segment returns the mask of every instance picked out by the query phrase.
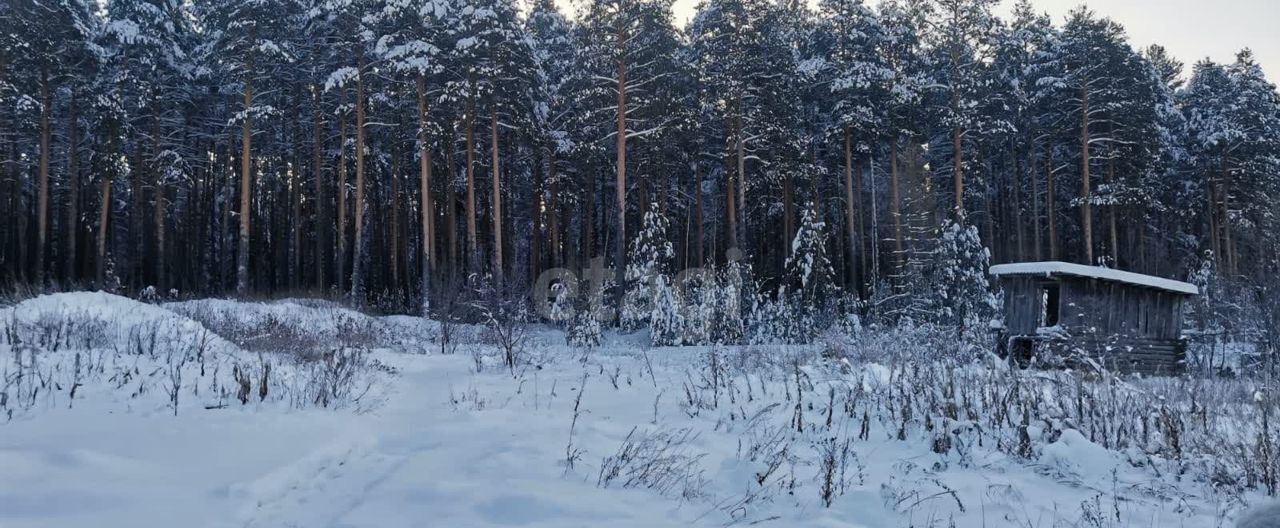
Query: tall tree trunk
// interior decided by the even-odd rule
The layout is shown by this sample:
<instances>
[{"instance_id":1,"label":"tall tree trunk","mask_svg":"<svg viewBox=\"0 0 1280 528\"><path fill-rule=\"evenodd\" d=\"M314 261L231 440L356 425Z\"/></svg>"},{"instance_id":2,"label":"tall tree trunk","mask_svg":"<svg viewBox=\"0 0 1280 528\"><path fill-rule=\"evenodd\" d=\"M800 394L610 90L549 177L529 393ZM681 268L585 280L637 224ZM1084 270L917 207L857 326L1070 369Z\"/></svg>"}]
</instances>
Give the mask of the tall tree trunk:
<instances>
[{"instance_id":1,"label":"tall tree trunk","mask_svg":"<svg viewBox=\"0 0 1280 528\"><path fill-rule=\"evenodd\" d=\"M899 137L895 134L890 137L890 213L893 218L896 273L901 274L905 265L904 240L901 210L900 176L899 167Z\"/></svg>"},{"instance_id":2,"label":"tall tree trunk","mask_svg":"<svg viewBox=\"0 0 1280 528\"><path fill-rule=\"evenodd\" d=\"M50 117L52 112L48 68L44 67L41 72L40 96L41 100L40 131L39 139L40 147L37 217L37 228L35 274L35 282L43 288L45 279L46 245L48 237L49 207L49 187L50 143L51 130Z\"/></svg>"},{"instance_id":3,"label":"tall tree trunk","mask_svg":"<svg viewBox=\"0 0 1280 528\"><path fill-rule=\"evenodd\" d=\"M843 132L844 175L845 205L845 215L847 246L849 252L848 259L848 285L860 293L861 289L859 282L860 272L856 264L860 256L861 249L857 241L858 237L855 208L855 192L861 192L854 189L853 176L852 141L850 128L846 127Z\"/></svg>"},{"instance_id":4,"label":"tall tree trunk","mask_svg":"<svg viewBox=\"0 0 1280 528\"><path fill-rule=\"evenodd\" d=\"M13 184L14 213L16 228L16 235L15 240L17 263L17 275L19 280L29 280L31 275L30 269L29 246L29 222L31 213L29 209L30 205L24 195L25 183L27 176L26 163L22 162L19 167L20 159L17 152L17 140L13 138L10 142L11 177Z\"/></svg>"},{"instance_id":5,"label":"tall tree trunk","mask_svg":"<svg viewBox=\"0 0 1280 528\"><path fill-rule=\"evenodd\" d=\"M1034 156L1034 142L1029 153L1028 166L1032 188L1032 192L1030 200L1032 204L1033 242L1034 260L1038 261L1043 259L1041 214L1040 203L1039 176L1038 178ZM1049 142L1046 139L1044 156L1048 157Z\"/></svg>"},{"instance_id":6,"label":"tall tree trunk","mask_svg":"<svg viewBox=\"0 0 1280 528\"><path fill-rule=\"evenodd\" d=\"M133 160L130 165L129 176L129 203L126 217L128 221L129 250L123 257L129 265L120 270L125 272L124 284L133 287L139 286L144 274L144 261L148 250L145 237L146 222L144 213L145 209L145 186L143 180L147 168L146 157L141 139L135 138L138 144L133 150Z\"/></svg>"},{"instance_id":7,"label":"tall tree trunk","mask_svg":"<svg viewBox=\"0 0 1280 528\"><path fill-rule=\"evenodd\" d=\"M694 266L701 266L705 264L705 249L704 245L705 237L705 218L702 179L700 175L695 171L693 181L694 185L695 207L696 212L695 223L697 228L695 244L697 261Z\"/></svg>"},{"instance_id":8,"label":"tall tree trunk","mask_svg":"<svg viewBox=\"0 0 1280 528\"><path fill-rule=\"evenodd\" d=\"M330 197L326 192L328 188L326 175L323 165L324 124L320 108L320 90L313 86L313 143L312 164L315 181L316 223L316 245L314 257L315 261L316 287L322 290L329 288L327 270L330 257L329 253L333 228L330 216Z\"/></svg>"},{"instance_id":9,"label":"tall tree trunk","mask_svg":"<svg viewBox=\"0 0 1280 528\"><path fill-rule=\"evenodd\" d=\"M865 235L866 227L864 222L867 214L865 205L863 201L862 190L864 186L864 161L860 159L855 162L853 170L854 228L855 235L850 241L857 246L857 259L852 262L857 267L856 280L857 292L863 297L867 295L868 273L871 268L868 264L870 250L869 245L874 244L874 238L869 242Z\"/></svg>"},{"instance_id":10,"label":"tall tree trunk","mask_svg":"<svg viewBox=\"0 0 1280 528\"><path fill-rule=\"evenodd\" d=\"M1107 208L1108 215L1110 252L1115 266L1119 267L1120 261L1118 238L1117 211L1118 206L1114 201L1114 190L1112 190L1113 197ZM1111 148L1109 152L1107 182L1109 186L1114 186L1116 174L1114 148Z\"/></svg>"},{"instance_id":11,"label":"tall tree trunk","mask_svg":"<svg viewBox=\"0 0 1280 528\"><path fill-rule=\"evenodd\" d=\"M389 244L389 261L392 286L391 291L396 292L400 291L402 287L400 268L400 261L402 257L401 210L400 166L402 154L398 145L393 145L391 156L391 170L389 176L391 180L391 206Z\"/></svg>"},{"instance_id":12,"label":"tall tree trunk","mask_svg":"<svg viewBox=\"0 0 1280 528\"><path fill-rule=\"evenodd\" d=\"M346 282L348 235L347 226L348 222L347 185L348 170L346 140L348 135L348 129L346 115L339 115L339 123L340 132L337 191L337 252L335 260L335 273L337 292L345 291ZM340 88L340 107L345 112L346 88Z\"/></svg>"},{"instance_id":13,"label":"tall tree trunk","mask_svg":"<svg viewBox=\"0 0 1280 528\"><path fill-rule=\"evenodd\" d=\"M428 128L429 109L426 94L426 80L424 74L418 73L416 85L418 108L418 132L420 171L420 204L422 241L421 246L422 256L421 284L422 292L421 307L424 316L430 316L433 292L433 275L435 267L435 241L434 206L431 191L432 167L432 153Z\"/></svg>"},{"instance_id":14,"label":"tall tree trunk","mask_svg":"<svg viewBox=\"0 0 1280 528\"><path fill-rule=\"evenodd\" d=\"M498 130L498 119L495 105L491 109L491 132L492 180L491 212L493 245L492 254L492 273L495 286L501 288L504 282L503 266L502 205L501 180L500 149Z\"/></svg>"},{"instance_id":15,"label":"tall tree trunk","mask_svg":"<svg viewBox=\"0 0 1280 528\"><path fill-rule=\"evenodd\" d=\"M357 68L356 119L355 169L356 175L354 205L354 250L352 260L352 280L351 293L352 301L358 306L363 306L365 294L366 242L365 223L365 124L366 116L363 74L365 59L363 52L358 50Z\"/></svg>"},{"instance_id":16,"label":"tall tree trunk","mask_svg":"<svg viewBox=\"0 0 1280 528\"><path fill-rule=\"evenodd\" d=\"M955 210L957 219L965 213L964 195L963 162L963 144L962 140L963 130L960 126L955 126L952 131L953 163L953 182L955 198Z\"/></svg>"},{"instance_id":17,"label":"tall tree trunk","mask_svg":"<svg viewBox=\"0 0 1280 528\"><path fill-rule=\"evenodd\" d=\"M159 167L154 170L153 209L153 218L155 242L155 252L153 264L154 270L154 284L162 294L167 290L167 286L165 273L166 265L166 244L165 204L166 200L165 171ZM158 157L162 149L160 142L161 130L159 110L153 99L152 143L153 155Z\"/></svg>"},{"instance_id":18,"label":"tall tree trunk","mask_svg":"<svg viewBox=\"0 0 1280 528\"><path fill-rule=\"evenodd\" d=\"M542 265L543 241L542 229L544 224L543 218L545 206L543 199L542 182L546 180L541 179L543 167L540 159L536 159L534 172L537 179L530 185L531 199L529 204L530 210L530 244L527 279L529 284L534 284L541 270ZM540 155L535 155L535 158L540 158Z\"/></svg>"},{"instance_id":19,"label":"tall tree trunk","mask_svg":"<svg viewBox=\"0 0 1280 528\"><path fill-rule=\"evenodd\" d=\"M625 250L626 236L625 220L626 216L626 152L627 144L626 129L627 83L626 44L628 36L625 30L625 26L620 23L617 30L616 50L617 56L617 129L616 148L617 152L616 171L617 222L615 240L615 282L616 286L615 305L620 310L622 306L623 292L626 288L625 273L627 262Z\"/></svg>"},{"instance_id":20,"label":"tall tree trunk","mask_svg":"<svg viewBox=\"0 0 1280 528\"><path fill-rule=\"evenodd\" d=\"M958 121L952 128L953 181L955 206L954 210L957 220L963 217L965 212L964 189L962 127ZM959 79L962 60L962 50L958 42L953 40L948 50L950 61L950 71L952 80ZM950 106L952 118L958 120L961 113L960 102L960 93L954 83L951 87ZM954 18L958 18L963 15L956 9L960 4L956 3L950 15Z\"/></svg>"},{"instance_id":21,"label":"tall tree trunk","mask_svg":"<svg viewBox=\"0 0 1280 528\"><path fill-rule=\"evenodd\" d=\"M102 177L99 202L100 208L96 236L96 262L95 285L100 290L104 290L109 286L106 284L108 233L112 201L112 184L115 168L110 166L104 172ZM114 156L117 151L117 142L116 135L112 134L109 140L109 152Z\"/></svg>"},{"instance_id":22,"label":"tall tree trunk","mask_svg":"<svg viewBox=\"0 0 1280 528\"><path fill-rule=\"evenodd\" d=\"M1227 271L1233 274L1238 271L1235 247L1232 231L1230 212L1230 185L1229 174L1224 166L1222 170L1222 181L1219 187L1221 213L1222 249Z\"/></svg>"},{"instance_id":23,"label":"tall tree trunk","mask_svg":"<svg viewBox=\"0 0 1280 528\"><path fill-rule=\"evenodd\" d=\"M1087 84L1081 88L1081 199L1082 231L1084 255L1084 263L1088 265L1094 265L1092 230L1091 192L1090 183L1090 140L1089 93Z\"/></svg>"},{"instance_id":24,"label":"tall tree trunk","mask_svg":"<svg viewBox=\"0 0 1280 528\"><path fill-rule=\"evenodd\" d=\"M67 176L69 193L68 198L65 259L64 264L64 276L67 280L74 281L80 278L78 273L79 255L78 237L80 229L80 187L81 183L79 172L79 134L76 91L72 89L71 93L68 124L68 151Z\"/></svg>"},{"instance_id":25,"label":"tall tree trunk","mask_svg":"<svg viewBox=\"0 0 1280 528\"><path fill-rule=\"evenodd\" d=\"M783 177L783 219L782 243L777 247L784 248L789 248L795 235L795 196L794 182L790 171L786 171ZM782 258L777 262L785 263L786 255L784 250L781 256Z\"/></svg>"},{"instance_id":26,"label":"tall tree trunk","mask_svg":"<svg viewBox=\"0 0 1280 528\"><path fill-rule=\"evenodd\" d=\"M446 162L447 180L445 187L445 208L444 213L445 227L449 251L450 274L455 274L459 271L460 251L460 246L458 238L457 213L457 191L456 187L457 175L457 168L454 160L456 141L456 131L451 135L445 158Z\"/></svg>"},{"instance_id":27,"label":"tall tree trunk","mask_svg":"<svg viewBox=\"0 0 1280 528\"><path fill-rule=\"evenodd\" d=\"M244 105L244 120L242 130L241 175L240 190L240 213L239 242L237 256L236 290L238 295L243 296L247 294L249 289L250 225L251 207L252 167L252 119L254 63L254 55L250 52L247 63L247 72L245 78L243 97ZM250 41L256 41L256 28L251 33Z\"/></svg>"},{"instance_id":28,"label":"tall tree trunk","mask_svg":"<svg viewBox=\"0 0 1280 528\"><path fill-rule=\"evenodd\" d=\"M303 275L303 255L302 194L302 171L305 148L305 144L301 120L302 112L301 105L302 93L299 89L295 94L294 118L292 122L294 147L293 152L293 165L289 167L290 189L290 204L289 227L290 238L288 278L290 288L295 291L299 288Z\"/></svg>"},{"instance_id":29,"label":"tall tree trunk","mask_svg":"<svg viewBox=\"0 0 1280 528\"><path fill-rule=\"evenodd\" d=\"M1052 168L1052 156L1047 153L1044 162L1044 168L1046 180L1046 215L1048 226L1048 242L1049 246L1050 260L1056 261L1059 257L1059 248L1057 230L1056 206L1054 176Z\"/></svg>"},{"instance_id":30,"label":"tall tree trunk","mask_svg":"<svg viewBox=\"0 0 1280 528\"><path fill-rule=\"evenodd\" d=\"M467 230L468 268L471 272L478 272L480 268L478 246L477 233L475 191L475 146L474 136L475 114L475 95L474 80L469 78L471 92L469 96L466 108L465 138L466 146L466 177L467 181L466 202L466 226Z\"/></svg>"},{"instance_id":31,"label":"tall tree trunk","mask_svg":"<svg viewBox=\"0 0 1280 528\"><path fill-rule=\"evenodd\" d=\"M598 177L592 170L584 171L585 183L587 194L587 199L583 209L582 231L583 241L580 250L582 254L579 261L585 264L592 258L598 255L600 249L597 245L596 220L596 212L598 208Z\"/></svg>"},{"instance_id":32,"label":"tall tree trunk","mask_svg":"<svg viewBox=\"0 0 1280 528\"><path fill-rule=\"evenodd\" d=\"M738 230L735 183L736 172L726 159L725 164L726 186L725 190L726 208L725 213L727 224L727 247L735 247L739 241ZM727 132L726 143L733 145L733 136L737 133L734 128L732 120L726 118Z\"/></svg>"},{"instance_id":33,"label":"tall tree trunk","mask_svg":"<svg viewBox=\"0 0 1280 528\"><path fill-rule=\"evenodd\" d=\"M745 174L745 135L742 124L742 95L738 94L735 116L735 143L736 169L737 211L738 215L736 219L738 226L737 230L739 238L733 240L729 243L744 247L748 246L748 224L746 215L745 192L746 185Z\"/></svg>"},{"instance_id":34,"label":"tall tree trunk","mask_svg":"<svg viewBox=\"0 0 1280 528\"><path fill-rule=\"evenodd\" d=\"M558 196L559 190L558 177L556 171L555 146L548 146L548 180L550 184L547 209L548 227L548 236L550 247L552 267L562 267L560 233L560 217Z\"/></svg>"},{"instance_id":35,"label":"tall tree trunk","mask_svg":"<svg viewBox=\"0 0 1280 528\"><path fill-rule=\"evenodd\" d=\"M1025 222L1023 217L1022 202L1023 159L1016 139L1012 146L1012 156L1014 160L1014 171L1012 181L1012 215L1015 232L1016 246L1015 254L1009 261L1019 261L1026 260Z\"/></svg>"}]
</instances>

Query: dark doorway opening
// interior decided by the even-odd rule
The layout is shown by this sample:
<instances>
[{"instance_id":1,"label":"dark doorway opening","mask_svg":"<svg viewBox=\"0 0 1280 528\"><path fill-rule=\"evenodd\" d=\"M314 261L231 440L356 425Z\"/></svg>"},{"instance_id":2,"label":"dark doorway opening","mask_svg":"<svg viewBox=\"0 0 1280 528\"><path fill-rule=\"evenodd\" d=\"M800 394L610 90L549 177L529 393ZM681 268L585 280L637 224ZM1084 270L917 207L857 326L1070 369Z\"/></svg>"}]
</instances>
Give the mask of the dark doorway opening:
<instances>
[{"instance_id":1,"label":"dark doorway opening","mask_svg":"<svg viewBox=\"0 0 1280 528\"><path fill-rule=\"evenodd\" d=\"M1042 288L1042 297L1041 326L1048 327L1054 326L1059 323L1060 315L1060 288L1058 283L1045 283Z\"/></svg>"}]
</instances>

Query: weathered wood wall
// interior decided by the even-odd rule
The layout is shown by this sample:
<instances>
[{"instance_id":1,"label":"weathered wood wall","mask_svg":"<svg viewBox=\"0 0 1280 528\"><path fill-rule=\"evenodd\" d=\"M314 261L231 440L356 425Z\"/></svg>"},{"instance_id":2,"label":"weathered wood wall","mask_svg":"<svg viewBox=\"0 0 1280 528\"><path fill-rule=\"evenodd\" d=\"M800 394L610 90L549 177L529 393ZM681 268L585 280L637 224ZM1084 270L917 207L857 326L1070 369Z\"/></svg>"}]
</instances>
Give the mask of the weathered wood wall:
<instances>
[{"instance_id":1,"label":"weathered wood wall","mask_svg":"<svg viewBox=\"0 0 1280 528\"><path fill-rule=\"evenodd\" d=\"M1069 340L1046 343L1042 349L1068 359L1089 357L1115 370L1156 374L1173 374L1181 371L1185 357L1185 343L1180 339L1183 295L1171 292L1094 279L1061 276L1051 279L1029 275L1001 277L1005 293L1005 325L1009 336L1034 336L1042 321L1044 285L1053 280L1059 284L1059 324L1070 336Z\"/></svg>"},{"instance_id":2,"label":"weathered wood wall","mask_svg":"<svg viewBox=\"0 0 1280 528\"><path fill-rule=\"evenodd\" d=\"M1003 276L1005 325L1010 335L1035 335L1036 330L1040 326L1042 285L1046 281L1042 276Z\"/></svg>"},{"instance_id":3,"label":"weathered wood wall","mask_svg":"<svg viewBox=\"0 0 1280 528\"><path fill-rule=\"evenodd\" d=\"M1121 335L1155 339L1179 339L1182 296L1175 293L1111 282L1071 277L1064 277L1059 280L1062 285L1062 297L1061 324L1074 335L1090 334Z\"/></svg>"}]
</instances>

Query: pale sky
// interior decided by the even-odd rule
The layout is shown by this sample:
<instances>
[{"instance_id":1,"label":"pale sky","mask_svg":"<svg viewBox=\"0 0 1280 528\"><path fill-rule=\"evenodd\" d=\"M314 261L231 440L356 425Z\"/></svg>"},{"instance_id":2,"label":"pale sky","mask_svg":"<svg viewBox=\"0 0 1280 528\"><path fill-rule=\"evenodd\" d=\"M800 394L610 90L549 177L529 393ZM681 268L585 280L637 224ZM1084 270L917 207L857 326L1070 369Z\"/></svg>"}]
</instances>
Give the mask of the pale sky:
<instances>
[{"instance_id":1,"label":"pale sky","mask_svg":"<svg viewBox=\"0 0 1280 528\"><path fill-rule=\"evenodd\" d=\"M1165 46L1172 55L1186 64L1185 75L1196 61L1206 57L1221 63L1232 62L1238 49L1250 47L1272 82L1280 81L1280 0L1095 0L1090 2L1083 2L1099 14L1111 18L1124 26L1134 47L1139 49L1155 43ZM1081 0L1032 0L1038 11L1050 13L1056 25L1060 25L1072 8L1081 4ZM674 10L677 23L682 24L691 18L698 0L676 0ZM1015 0L1004 0L1000 7L1001 15L1011 12Z\"/></svg>"}]
</instances>

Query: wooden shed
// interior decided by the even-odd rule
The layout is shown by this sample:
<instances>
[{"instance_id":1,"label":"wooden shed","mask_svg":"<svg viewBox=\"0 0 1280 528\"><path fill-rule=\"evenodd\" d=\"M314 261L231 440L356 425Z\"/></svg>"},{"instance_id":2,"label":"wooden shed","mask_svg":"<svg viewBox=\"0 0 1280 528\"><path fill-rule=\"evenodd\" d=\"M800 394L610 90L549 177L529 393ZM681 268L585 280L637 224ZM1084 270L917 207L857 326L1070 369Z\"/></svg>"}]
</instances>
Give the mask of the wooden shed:
<instances>
[{"instance_id":1,"label":"wooden shed","mask_svg":"<svg viewBox=\"0 0 1280 528\"><path fill-rule=\"evenodd\" d=\"M1060 262L1028 262L991 266L990 273L999 279L1004 293L1004 321L1000 328L1002 335L1001 346L1022 363L1036 357L1050 363L1061 362L1071 366L1089 358L1118 371L1154 374L1177 374L1184 368L1186 343L1181 336L1181 321L1184 300L1199 293L1197 287L1188 283L1113 269Z\"/></svg>"}]
</instances>

